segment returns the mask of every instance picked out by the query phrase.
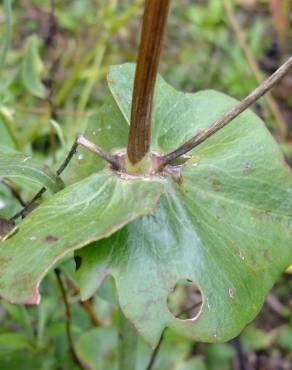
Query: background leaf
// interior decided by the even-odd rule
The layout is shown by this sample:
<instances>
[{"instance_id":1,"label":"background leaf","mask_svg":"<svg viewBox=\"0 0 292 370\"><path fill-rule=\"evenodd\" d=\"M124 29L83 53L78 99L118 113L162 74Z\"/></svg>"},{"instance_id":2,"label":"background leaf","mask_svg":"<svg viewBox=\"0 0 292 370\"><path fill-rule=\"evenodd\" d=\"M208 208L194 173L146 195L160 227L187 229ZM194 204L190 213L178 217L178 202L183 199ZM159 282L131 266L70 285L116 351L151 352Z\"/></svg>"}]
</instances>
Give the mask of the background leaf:
<instances>
[{"instance_id":1,"label":"background leaf","mask_svg":"<svg viewBox=\"0 0 292 370\"><path fill-rule=\"evenodd\" d=\"M39 41L37 35L31 35L27 40L25 53L23 61L22 70L22 77L24 85L29 92L33 95L39 98L44 98L46 94L46 90L41 80L41 75L43 67L42 62L39 55Z\"/></svg>"},{"instance_id":2,"label":"background leaf","mask_svg":"<svg viewBox=\"0 0 292 370\"><path fill-rule=\"evenodd\" d=\"M23 179L31 181L47 188L55 192L62 188L62 182L47 166L42 164L36 160L28 156L21 154L11 153L6 153L0 152L0 177L4 177L14 179Z\"/></svg>"}]
</instances>

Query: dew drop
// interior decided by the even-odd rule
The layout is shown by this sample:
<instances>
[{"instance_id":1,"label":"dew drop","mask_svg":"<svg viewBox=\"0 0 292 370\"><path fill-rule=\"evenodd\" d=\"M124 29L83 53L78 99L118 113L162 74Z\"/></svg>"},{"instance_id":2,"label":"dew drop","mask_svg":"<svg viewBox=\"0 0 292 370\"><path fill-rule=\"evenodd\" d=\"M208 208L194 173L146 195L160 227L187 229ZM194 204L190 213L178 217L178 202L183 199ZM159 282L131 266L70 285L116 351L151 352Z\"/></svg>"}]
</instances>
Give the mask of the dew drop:
<instances>
[{"instance_id":1,"label":"dew drop","mask_svg":"<svg viewBox=\"0 0 292 370\"><path fill-rule=\"evenodd\" d=\"M78 154L77 159L80 161L84 159L84 155L82 154Z\"/></svg>"},{"instance_id":2,"label":"dew drop","mask_svg":"<svg viewBox=\"0 0 292 370\"><path fill-rule=\"evenodd\" d=\"M242 258L240 259L244 261L245 259L245 258L244 254L240 251L239 252L239 257Z\"/></svg>"},{"instance_id":3,"label":"dew drop","mask_svg":"<svg viewBox=\"0 0 292 370\"><path fill-rule=\"evenodd\" d=\"M95 137L96 135L96 131L93 131L92 133Z\"/></svg>"},{"instance_id":4,"label":"dew drop","mask_svg":"<svg viewBox=\"0 0 292 370\"><path fill-rule=\"evenodd\" d=\"M0 209L1 209L5 208L6 204L3 200L0 200Z\"/></svg>"},{"instance_id":5,"label":"dew drop","mask_svg":"<svg viewBox=\"0 0 292 370\"><path fill-rule=\"evenodd\" d=\"M235 295L235 290L233 288L229 288L228 290L229 296L231 299L234 299Z\"/></svg>"},{"instance_id":6,"label":"dew drop","mask_svg":"<svg viewBox=\"0 0 292 370\"><path fill-rule=\"evenodd\" d=\"M207 306L209 310L211 310L211 306L208 298L206 299L207 303Z\"/></svg>"},{"instance_id":7,"label":"dew drop","mask_svg":"<svg viewBox=\"0 0 292 370\"><path fill-rule=\"evenodd\" d=\"M37 239L37 237L35 236L31 236L33 237L28 238L33 241Z\"/></svg>"},{"instance_id":8,"label":"dew drop","mask_svg":"<svg viewBox=\"0 0 292 370\"><path fill-rule=\"evenodd\" d=\"M251 162L247 161L242 163L243 168L248 169L250 169L252 166Z\"/></svg>"},{"instance_id":9,"label":"dew drop","mask_svg":"<svg viewBox=\"0 0 292 370\"><path fill-rule=\"evenodd\" d=\"M111 129L111 125L109 125L108 124L107 129Z\"/></svg>"}]
</instances>

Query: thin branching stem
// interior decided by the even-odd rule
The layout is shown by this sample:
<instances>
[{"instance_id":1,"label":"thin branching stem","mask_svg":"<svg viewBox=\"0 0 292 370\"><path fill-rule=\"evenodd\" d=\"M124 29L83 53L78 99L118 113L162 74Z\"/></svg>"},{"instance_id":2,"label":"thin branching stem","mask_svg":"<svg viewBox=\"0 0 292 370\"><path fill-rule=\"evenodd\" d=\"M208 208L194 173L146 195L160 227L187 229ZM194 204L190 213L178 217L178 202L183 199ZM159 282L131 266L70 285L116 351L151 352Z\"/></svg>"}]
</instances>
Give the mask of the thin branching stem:
<instances>
[{"instance_id":1,"label":"thin branching stem","mask_svg":"<svg viewBox=\"0 0 292 370\"><path fill-rule=\"evenodd\" d=\"M2 178L1 181L10 191L13 196L19 203L23 208L26 204L22 198L20 194L16 188L8 179Z\"/></svg>"},{"instance_id":2,"label":"thin branching stem","mask_svg":"<svg viewBox=\"0 0 292 370\"><path fill-rule=\"evenodd\" d=\"M158 343L153 351L148 364L146 370L152 370L156 361L157 357L164 339L164 337L166 329L164 329L162 333L158 342Z\"/></svg>"},{"instance_id":3,"label":"thin branching stem","mask_svg":"<svg viewBox=\"0 0 292 370\"><path fill-rule=\"evenodd\" d=\"M69 301L67 296L67 292L65 287L61 276L61 272L59 269L55 269L55 273L57 280L62 296L65 308L65 314L66 330L67 340L70 352L75 363L83 370L89 370L89 368L84 364L82 362L79 358L79 357L75 349L73 340L72 331L72 320L71 309Z\"/></svg>"},{"instance_id":4,"label":"thin branching stem","mask_svg":"<svg viewBox=\"0 0 292 370\"><path fill-rule=\"evenodd\" d=\"M83 136L79 135L74 142L68 154L65 159L56 172L57 176L61 175L68 165L76 152L79 145L87 149L106 161L114 167L112 168L119 169L120 167L120 159L118 156L112 155L88 140ZM46 188L44 186L25 206L22 210L13 216L10 220L15 220L21 217L23 218L27 216L36 206L36 201L46 192Z\"/></svg>"},{"instance_id":5,"label":"thin branching stem","mask_svg":"<svg viewBox=\"0 0 292 370\"><path fill-rule=\"evenodd\" d=\"M213 125L206 129L201 131L173 152L167 154L159 157L158 161L158 165L162 167L177 158L185 154L199 145L223 128L248 108L267 92L276 84L280 81L289 70L292 66L292 57L290 57L279 69L266 80L262 83L250 94L246 97L240 102L231 110L220 117Z\"/></svg>"},{"instance_id":6,"label":"thin branching stem","mask_svg":"<svg viewBox=\"0 0 292 370\"><path fill-rule=\"evenodd\" d=\"M153 369L163 342L165 338L165 334L167 329L166 327L162 332L159 340L151 355L150 359L147 366L146 370L151 370ZM189 307L180 311L175 317L178 318L183 314L187 314L191 311L199 306L201 306L202 302L197 302Z\"/></svg>"},{"instance_id":7,"label":"thin branching stem","mask_svg":"<svg viewBox=\"0 0 292 370\"><path fill-rule=\"evenodd\" d=\"M85 148L94 153L112 165L115 169L119 169L120 165L120 161L118 156L110 154L98 146L81 135L80 134L77 138L77 144L84 147Z\"/></svg>"},{"instance_id":8,"label":"thin branching stem","mask_svg":"<svg viewBox=\"0 0 292 370\"><path fill-rule=\"evenodd\" d=\"M149 151L150 147L151 125L151 119L154 91L163 42L164 35L169 11L170 0L146 0L143 22L141 40L139 49L132 101L131 121L128 146L127 151L128 156L131 163L135 164L141 161Z\"/></svg>"}]
</instances>

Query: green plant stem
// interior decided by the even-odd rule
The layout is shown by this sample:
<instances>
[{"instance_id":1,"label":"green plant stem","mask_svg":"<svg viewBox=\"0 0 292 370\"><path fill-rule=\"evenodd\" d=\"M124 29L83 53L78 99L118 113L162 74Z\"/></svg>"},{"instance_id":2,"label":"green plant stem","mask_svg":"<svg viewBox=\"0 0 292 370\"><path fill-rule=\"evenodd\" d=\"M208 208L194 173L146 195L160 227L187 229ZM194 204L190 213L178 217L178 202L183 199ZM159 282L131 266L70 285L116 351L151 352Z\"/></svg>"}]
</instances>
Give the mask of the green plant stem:
<instances>
[{"instance_id":1,"label":"green plant stem","mask_svg":"<svg viewBox=\"0 0 292 370\"><path fill-rule=\"evenodd\" d=\"M83 90L78 106L78 110L83 112L85 109L87 105L92 91L96 83L101 75L102 75L100 69L105 54L106 48L106 42L105 44L101 44L97 51L94 61L93 66L93 71Z\"/></svg>"},{"instance_id":2,"label":"green plant stem","mask_svg":"<svg viewBox=\"0 0 292 370\"><path fill-rule=\"evenodd\" d=\"M5 22L5 28L3 40L2 45L2 49L0 55L0 72L1 72L4 66L6 60L7 54L11 44L12 34L13 19L12 10L12 4L11 0L4 0L4 4Z\"/></svg>"},{"instance_id":3,"label":"green plant stem","mask_svg":"<svg viewBox=\"0 0 292 370\"><path fill-rule=\"evenodd\" d=\"M13 127L13 122L8 119L1 109L0 110L0 117L2 118L2 122L10 136L14 144L15 148L16 149L20 151L22 147L20 144L18 137L17 132L14 126Z\"/></svg>"},{"instance_id":4,"label":"green plant stem","mask_svg":"<svg viewBox=\"0 0 292 370\"><path fill-rule=\"evenodd\" d=\"M57 106L61 106L64 101L76 82L79 78L83 70L94 60L93 67L96 68L100 65L103 59L103 54L102 50L105 49L113 34L114 34L127 23L127 22L139 9L143 5L144 0L136 0L126 11L113 21L109 28L103 35L95 46L84 58L81 62L76 65L68 79L60 90L56 97L55 101ZM101 74L96 72L90 78L87 84L81 97L80 103L79 103L81 107L85 108L91 92L94 85Z\"/></svg>"},{"instance_id":5,"label":"green plant stem","mask_svg":"<svg viewBox=\"0 0 292 370\"><path fill-rule=\"evenodd\" d=\"M25 331L27 335L28 341L29 339L30 344L34 345L35 341L35 337L33 329L33 327L30 315L29 314L26 307L24 305L20 305L22 306L19 306L19 309L23 324Z\"/></svg>"},{"instance_id":6,"label":"green plant stem","mask_svg":"<svg viewBox=\"0 0 292 370\"><path fill-rule=\"evenodd\" d=\"M141 40L139 49L137 65L135 76L132 100L131 120L127 153L130 163L134 165L140 162L146 156L150 149L151 133L151 120L154 91L163 42L169 10L170 0L146 0L143 21Z\"/></svg>"},{"instance_id":7,"label":"green plant stem","mask_svg":"<svg viewBox=\"0 0 292 370\"><path fill-rule=\"evenodd\" d=\"M119 326L119 334L118 338L119 342L118 344L119 354L119 370L136 370L136 356L138 336L137 332L133 325L129 322L120 309Z\"/></svg>"}]
</instances>

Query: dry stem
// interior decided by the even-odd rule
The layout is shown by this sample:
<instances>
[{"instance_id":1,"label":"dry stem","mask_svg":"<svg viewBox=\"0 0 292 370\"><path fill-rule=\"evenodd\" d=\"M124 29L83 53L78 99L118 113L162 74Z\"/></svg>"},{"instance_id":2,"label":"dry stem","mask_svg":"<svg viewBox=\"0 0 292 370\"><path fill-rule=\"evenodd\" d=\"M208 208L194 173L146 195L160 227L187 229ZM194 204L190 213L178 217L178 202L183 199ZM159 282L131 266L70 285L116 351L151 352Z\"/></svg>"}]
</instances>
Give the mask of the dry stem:
<instances>
[{"instance_id":1,"label":"dry stem","mask_svg":"<svg viewBox=\"0 0 292 370\"><path fill-rule=\"evenodd\" d=\"M292 66L292 57L290 57L279 69L266 80L262 83L251 93L240 102L230 111L226 113L217 120L213 125L206 129L201 131L173 152L167 154L159 157L158 161L160 168L164 166L173 160L185 154L206 140L228 124L248 108L272 88L275 84L279 82Z\"/></svg>"}]
</instances>

